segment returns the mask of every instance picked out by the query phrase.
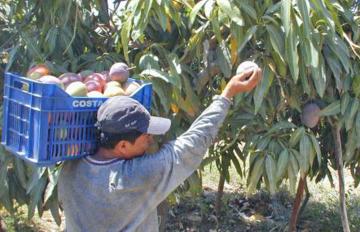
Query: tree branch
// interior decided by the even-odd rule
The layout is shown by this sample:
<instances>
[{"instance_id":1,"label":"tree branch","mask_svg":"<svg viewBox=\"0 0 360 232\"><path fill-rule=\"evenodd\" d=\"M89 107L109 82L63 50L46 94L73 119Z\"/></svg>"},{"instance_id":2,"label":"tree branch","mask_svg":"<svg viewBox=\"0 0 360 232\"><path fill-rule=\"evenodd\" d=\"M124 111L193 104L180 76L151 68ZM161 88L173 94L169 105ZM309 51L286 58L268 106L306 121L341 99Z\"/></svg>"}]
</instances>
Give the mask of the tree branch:
<instances>
[{"instance_id":1,"label":"tree branch","mask_svg":"<svg viewBox=\"0 0 360 232\"><path fill-rule=\"evenodd\" d=\"M350 230L347 215L346 206L345 195L344 178L343 167L342 150L341 135L340 133L341 127L337 121L332 128L333 136L335 144L335 153L338 172L339 185L340 201L340 208L341 218L343 229L344 232L350 232Z\"/></svg>"},{"instance_id":2,"label":"tree branch","mask_svg":"<svg viewBox=\"0 0 360 232\"><path fill-rule=\"evenodd\" d=\"M289 232L296 232L296 228L299 212L300 205L302 200L306 180L306 176L302 178L300 178L298 185L296 196L295 198L291 216L289 226Z\"/></svg>"},{"instance_id":3,"label":"tree branch","mask_svg":"<svg viewBox=\"0 0 360 232\"><path fill-rule=\"evenodd\" d=\"M208 82L209 82L210 78L220 73L220 69L217 63L213 62L214 63L210 63L209 67L206 69L205 69L198 74L198 77L195 83L195 85L197 93L199 93Z\"/></svg>"}]
</instances>

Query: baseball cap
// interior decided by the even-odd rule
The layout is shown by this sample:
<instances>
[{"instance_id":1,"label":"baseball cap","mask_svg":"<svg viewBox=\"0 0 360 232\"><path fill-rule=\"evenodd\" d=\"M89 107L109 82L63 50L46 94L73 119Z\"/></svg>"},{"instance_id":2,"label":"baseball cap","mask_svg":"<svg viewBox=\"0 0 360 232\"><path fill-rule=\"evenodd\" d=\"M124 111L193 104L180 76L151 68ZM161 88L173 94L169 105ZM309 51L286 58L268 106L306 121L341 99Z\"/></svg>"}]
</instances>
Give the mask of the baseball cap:
<instances>
[{"instance_id":1,"label":"baseball cap","mask_svg":"<svg viewBox=\"0 0 360 232\"><path fill-rule=\"evenodd\" d=\"M97 125L99 129L103 132L116 133L127 133L133 131L137 131L142 133L146 133L150 134L157 135L165 134L169 129L171 125L171 120L161 117L151 116L144 106L136 100L130 97L124 96L116 96L110 98L103 103L98 110L97 115Z\"/></svg>"}]
</instances>

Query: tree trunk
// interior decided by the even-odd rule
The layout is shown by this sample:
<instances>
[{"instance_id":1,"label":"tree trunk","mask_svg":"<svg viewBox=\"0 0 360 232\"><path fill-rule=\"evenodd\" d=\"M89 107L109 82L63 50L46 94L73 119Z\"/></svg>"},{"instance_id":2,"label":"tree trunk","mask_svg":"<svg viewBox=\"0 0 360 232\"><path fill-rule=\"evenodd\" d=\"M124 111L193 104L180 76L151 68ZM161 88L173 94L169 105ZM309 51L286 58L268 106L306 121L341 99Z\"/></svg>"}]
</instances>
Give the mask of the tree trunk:
<instances>
[{"instance_id":1,"label":"tree trunk","mask_svg":"<svg viewBox=\"0 0 360 232\"><path fill-rule=\"evenodd\" d=\"M300 178L294 203L290 220L289 227L289 232L296 232L296 227L298 218L299 210L301 203L304 191L305 184L306 180L306 175L304 178Z\"/></svg>"},{"instance_id":2,"label":"tree trunk","mask_svg":"<svg viewBox=\"0 0 360 232\"><path fill-rule=\"evenodd\" d=\"M166 228L166 224L168 216L169 204L167 201L168 200L165 200L159 204L157 208L158 218L159 228L159 232L164 232Z\"/></svg>"},{"instance_id":3,"label":"tree trunk","mask_svg":"<svg viewBox=\"0 0 360 232\"><path fill-rule=\"evenodd\" d=\"M300 209L298 216L299 217L301 217L302 214L305 209L307 204L310 197L311 196L309 191L308 188L307 183L307 179L305 179L305 197Z\"/></svg>"},{"instance_id":4,"label":"tree trunk","mask_svg":"<svg viewBox=\"0 0 360 232\"><path fill-rule=\"evenodd\" d=\"M220 171L220 177L218 187L218 191L216 200L215 205L215 211L218 218L220 217L222 205L222 199L224 187L225 179L225 175L223 175Z\"/></svg>"},{"instance_id":5,"label":"tree trunk","mask_svg":"<svg viewBox=\"0 0 360 232\"><path fill-rule=\"evenodd\" d=\"M0 232L5 232L3 225L3 222L0 216Z\"/></svg>"},{"instance_id":6,"label":"tree trunk","mask_svg":"<svg viewBox=\"0 0 360 232\"><path fill-rule=\"evenodd\" d=\"M343 229L344 232L350 232L349 224L348 221L346 208L345 193L344 179L343 166L341 138L340 130L341 130L340 126L337 122L333 127L333 133L335 145L335 153L338 172L339 185L340 201L340 208L341 218Z\"/></svg>"}]
</instances>

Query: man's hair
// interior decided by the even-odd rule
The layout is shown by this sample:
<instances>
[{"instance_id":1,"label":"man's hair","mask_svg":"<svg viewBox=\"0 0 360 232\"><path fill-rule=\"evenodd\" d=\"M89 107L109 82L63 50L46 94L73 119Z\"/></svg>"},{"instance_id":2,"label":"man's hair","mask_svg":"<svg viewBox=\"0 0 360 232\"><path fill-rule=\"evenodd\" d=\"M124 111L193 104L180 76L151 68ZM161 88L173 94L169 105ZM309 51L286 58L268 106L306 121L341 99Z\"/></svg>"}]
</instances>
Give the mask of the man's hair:
<instances>
[{"instance_id":1,"label":"man's hair","mask_svg":"<svg viewBox=\"0 0 360 232\"><path fill-rule=\"evenodd\" d=\"M122 140L124 140L128 141L133 144L137 138L141 136L143 133L135 130L130 132L118 134L119 133L115 133L103 132L99 130L97 130L98 147L102 147L107 149L111 149L115 148L116 144Z\"/></svg>"}]
</instances>

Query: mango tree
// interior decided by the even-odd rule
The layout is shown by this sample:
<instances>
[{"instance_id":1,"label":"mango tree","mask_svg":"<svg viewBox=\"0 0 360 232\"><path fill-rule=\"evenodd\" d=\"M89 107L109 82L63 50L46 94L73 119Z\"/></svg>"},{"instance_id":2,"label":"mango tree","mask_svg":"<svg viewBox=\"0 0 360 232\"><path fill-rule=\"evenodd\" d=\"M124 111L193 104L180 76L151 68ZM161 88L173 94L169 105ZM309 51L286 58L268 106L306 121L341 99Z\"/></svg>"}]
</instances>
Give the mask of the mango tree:
<instances>
[{"instance_id":1,"label":"mango tree","mask_svg":"<svg viewBox=\"0 0 360 232\"><path fill-rule=\"evenodd\" d=\"M154 83L153 114L170 117L174 124L166 139L171 139L183 132L210 102L213 95L221 92L228 78L235 74L237 66L244 60L254 60L263 70L263 80L254 92L237 96L216 142L209 150L209 155L204 161L203 165L215 162L220 174L218 206L220 203L224 182L230 180L229 167L234 165L239 175L247 179L248 193L264 186L274 194L282 183L288 182L291 192L295 193L298 186L289 230L293 232L307 177L319 181L328 176L331 180L330 166L339 171L341 212L344 230L348 232L344 195L342 164L350 168L356 184L359 184L359 143L355 140L360 130L359 96L360 92L359 59L360 49L356 44L359 40L358 3L344 0L258 1L203 0L199 1L165 0L149 0L117 1L109 5L107 1L88 1L84 3L70 0L49 2L30 0L26 1L6 1L0 8L0 25L4 33L0 34L2 64L1 71L14 71L24 73L32 63L46 63L56 75L68 71L77 72L87 69L98 71L108 70L112 63L122 60L134 67L133 76ZM46 168L35 168L3 152L0 157L0 202L9 210L13 209L14 198L18 204L28 204L30 219L36 207L40 214L48 208L59 223L56 183L61 166ZM196 173L189 179L189 183L200 183Z\"/></svg>"}]
</instances>

